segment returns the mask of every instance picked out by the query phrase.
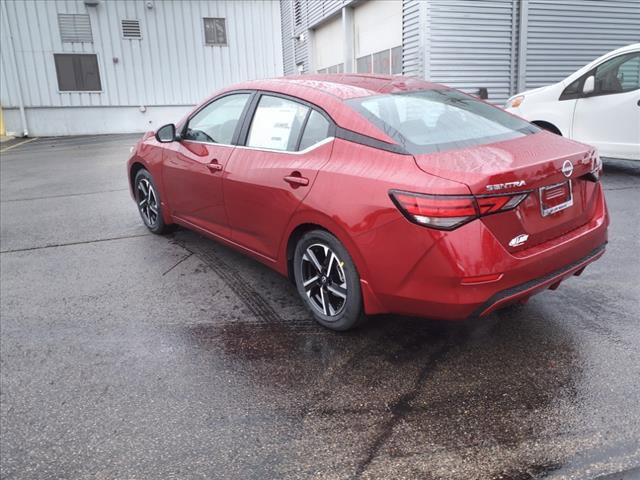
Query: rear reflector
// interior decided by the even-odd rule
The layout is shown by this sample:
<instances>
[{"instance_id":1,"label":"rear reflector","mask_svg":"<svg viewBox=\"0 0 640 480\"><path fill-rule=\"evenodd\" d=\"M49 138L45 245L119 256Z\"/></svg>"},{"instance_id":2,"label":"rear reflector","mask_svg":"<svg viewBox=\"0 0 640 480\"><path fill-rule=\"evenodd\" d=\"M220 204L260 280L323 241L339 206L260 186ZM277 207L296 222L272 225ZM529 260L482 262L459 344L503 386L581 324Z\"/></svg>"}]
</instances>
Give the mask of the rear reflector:
<instances>
[{"instance_id":1,"label":"rear reflector","mask_svg":"<svg viewBox=\"0 0 640 480\"><path fill-rule=\"evenodd\" d=\"M461 281L461 285L475 285L495 282L499 280L503 277L503 273L497 273L493 274L490 274L478 276L470 277L464 277Z\"/></svg>"},{"instance_id":2,"label":"rear reflector","mask_svg":"<svg viewBox=\"0 0 640 480\"><path fill-rule=\"evenodd\" d=\"M412 222L421 225L444 230L452 230L481 216L502 212L516 208L527 196L529 192L522 192L511 195L490 195L484 196L462 195L433 195L391 190L389 194L391 199L401 212Z\"/></svg>"}]
</instances>

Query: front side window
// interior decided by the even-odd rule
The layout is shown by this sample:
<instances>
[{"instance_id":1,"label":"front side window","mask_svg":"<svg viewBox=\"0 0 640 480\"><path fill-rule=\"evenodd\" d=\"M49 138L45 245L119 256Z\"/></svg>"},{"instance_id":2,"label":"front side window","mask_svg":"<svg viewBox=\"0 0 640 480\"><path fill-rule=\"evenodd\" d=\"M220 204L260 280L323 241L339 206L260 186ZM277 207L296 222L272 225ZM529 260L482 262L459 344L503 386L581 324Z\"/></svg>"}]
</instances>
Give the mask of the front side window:
<instances>
[{"instance_id":1,"label":"front side window","mask_svg":"<svg viewBox=\"0 0 640 480\"><path fill-rule=\"evenodd\" d=\"M279 97L263 95L260 99L253 118L246 144L251 147L285 151L295 151L301 129L309 108L297 102Z\"/></svg>"},{"instance_id":2,"label":"front side window","mask_svg":"<svg viewBox=\"0 0 640 480\"><path fill-rule=\"evenodd\" d=\"M239 120L250 96L250 93L239 93L225 96L210 103L190 119L184 137L186 140L190 140L224 144L231 144Z\"/></svg>"},{"instance_id":3,"label":"front side window","mask_svg":"<svg viewBox=\"0 0 640 480\"><path fill-rule=\"evenodd\" d=\"M353 99L347 102L412 153L428 153L491 143L519 137L540 131L536 126L456 90L442 89L396 94L389 94Z\"/></svg>"},{"instance_id":4,"label":"front side window","mask_svg":"<svg viewBox=\"0 0 640 480\"><path fill-rule=\"evenodd\" d=\"M621 93L634 90L640 88L640 52L636 52L619 56L609 60L597 67L595 74L595 94L606 94Z\"/></svg>"}]
</instances>

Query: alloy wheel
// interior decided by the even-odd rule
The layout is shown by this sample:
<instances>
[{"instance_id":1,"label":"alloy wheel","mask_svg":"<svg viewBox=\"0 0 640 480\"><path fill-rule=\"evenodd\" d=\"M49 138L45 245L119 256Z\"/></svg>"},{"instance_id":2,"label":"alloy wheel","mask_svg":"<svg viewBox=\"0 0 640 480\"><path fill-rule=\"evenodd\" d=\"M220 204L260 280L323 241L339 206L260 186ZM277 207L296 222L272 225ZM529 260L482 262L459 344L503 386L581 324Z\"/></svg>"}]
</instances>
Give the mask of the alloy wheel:
<instances>
[{"instance_id":1,"label":"alloy wheel","mask_svg":"<svg viewBox=\"0 0 640 480\"><path fill-rule=\"evenodd\" d=\"M312 307L325 316L330 317L338 316L345 308L347 301L347 283L344 268L344 263L332 249L326 245L319 243L308 246L302 256L301 273L302 285Z\"/></svg>"},{"instance_id":2,"label":"alloy wheel","mask_svg":"<svg viewBox=\"0 0 640 480\"><path fill-rule=\"evenodd\" d=\"M138 181L137 188L138 204L140 212L146 224L150 227L154 227L158 220L158 211L159 213L157 196L151 183L147 178L142 178Z\"/></svg>"}]
</instances>

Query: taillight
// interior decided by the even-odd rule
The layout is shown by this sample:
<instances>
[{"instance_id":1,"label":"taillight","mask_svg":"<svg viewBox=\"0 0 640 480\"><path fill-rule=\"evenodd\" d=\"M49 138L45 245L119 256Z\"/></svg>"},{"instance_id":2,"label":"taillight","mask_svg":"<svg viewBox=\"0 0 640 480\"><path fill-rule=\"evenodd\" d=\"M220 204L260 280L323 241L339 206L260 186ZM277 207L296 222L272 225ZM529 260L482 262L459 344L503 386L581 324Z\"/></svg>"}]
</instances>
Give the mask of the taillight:
<instances>
[{"instance_id":1,"label":"taillight","mask_svg":"<svg viewBox=\"0 0 640 480\"><path fill-rule=\"evenodd\" d=\"M529 192L520 193L509 195L490 195L484 196L462 195L433 195L391 190L390 197L402 213L412 222L421 225L444 230L452 230L481 216L502 212L516 208L527 196Z\"/></svg>"}]
</instances>

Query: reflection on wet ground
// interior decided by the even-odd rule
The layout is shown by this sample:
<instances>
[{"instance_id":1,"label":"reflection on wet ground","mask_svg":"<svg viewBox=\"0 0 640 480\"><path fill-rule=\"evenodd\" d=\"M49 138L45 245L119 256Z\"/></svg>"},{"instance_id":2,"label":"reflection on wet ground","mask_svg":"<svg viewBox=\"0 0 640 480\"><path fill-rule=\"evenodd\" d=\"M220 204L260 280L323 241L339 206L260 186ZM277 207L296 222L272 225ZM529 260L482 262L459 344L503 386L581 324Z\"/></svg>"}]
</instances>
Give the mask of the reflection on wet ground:
<instances>
[{"instance_id":1,"label":"reflection on wet ground","mask_svg":"<svg viewBox=\"0 0 640 480\"><path fill-rule=\"evenodd\" d=\"M34 169L23 179L20 170L51 155L49 149L35 141L33 150L17 151L3 167L0 409L3 478L148 478L489 479L575 479L640 477L640 354L637 347L640 337L640 264L637 260L640 168L609 163L604 180L613 219L608 253L580 277L567 281L556 291L535 296L528 304L504 310L484 319L456 324L393 316L378 316L356 331L338 334L315 325L286 279L241 255L184 229L164 238L145 234L123 186L116 183L95 197L110 200L99 231L82 196L63 195L64 182L52 182L52 198L34 200L32 190L45 184ZM112 138L96 151L95 159L109 178L121 178L121 165L108 160L125 148ZM68 148L58 162L71 162L80 181L93 174ZM73 216L76 230L61 227ZM44 213L31 218L35 203Z\"/></svg>"}]
</instances>

